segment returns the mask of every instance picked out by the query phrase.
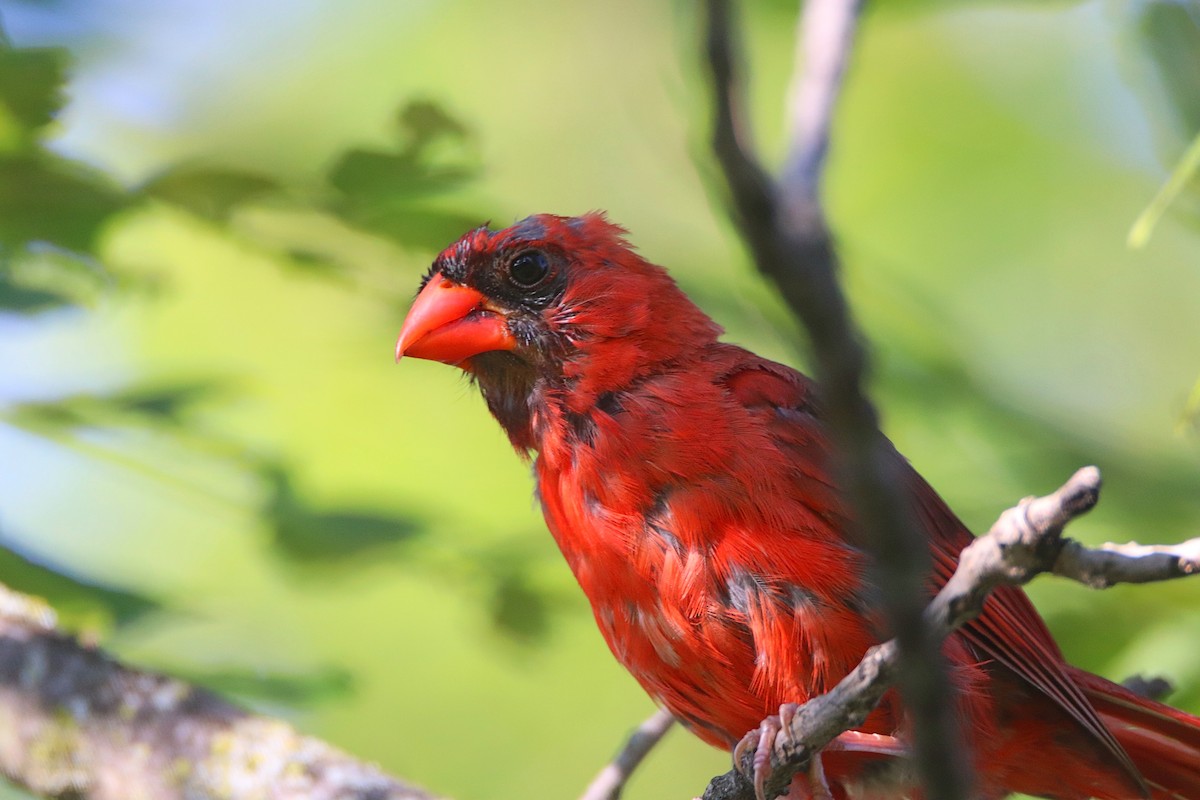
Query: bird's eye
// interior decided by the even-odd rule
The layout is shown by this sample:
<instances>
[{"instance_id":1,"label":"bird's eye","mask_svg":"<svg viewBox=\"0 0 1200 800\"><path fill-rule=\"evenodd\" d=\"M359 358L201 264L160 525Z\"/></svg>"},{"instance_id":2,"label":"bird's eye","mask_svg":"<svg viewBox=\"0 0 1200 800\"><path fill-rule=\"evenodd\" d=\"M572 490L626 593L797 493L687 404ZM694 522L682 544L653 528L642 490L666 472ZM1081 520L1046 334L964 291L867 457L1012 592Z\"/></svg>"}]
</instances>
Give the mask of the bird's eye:
<instances>
[{"instance_id":1,"label":"bird's eye","mask_svg":"<svg viewBox=\"0 0 1200 800\"><path fill-rule=\"evenodd\" d=\"M535 287L549 274L550 266L547 257L540 251L532 250L518 254L509 264L508 273L512 283L521 288L527 289Z\"/></svg>"}]
</instances>

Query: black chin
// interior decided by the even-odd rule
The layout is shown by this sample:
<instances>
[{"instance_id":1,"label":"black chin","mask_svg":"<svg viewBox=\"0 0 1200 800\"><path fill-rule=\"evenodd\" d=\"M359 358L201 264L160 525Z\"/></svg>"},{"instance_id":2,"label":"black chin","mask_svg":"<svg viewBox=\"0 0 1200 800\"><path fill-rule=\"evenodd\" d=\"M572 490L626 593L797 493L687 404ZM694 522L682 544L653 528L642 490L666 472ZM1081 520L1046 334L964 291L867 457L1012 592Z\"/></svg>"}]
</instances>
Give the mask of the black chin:
<instances>
[{"instance_id":1,"label":"black chin","mask_svg":"<svg viewBox=\"0 0 1200 800\"><path fill-rule=\"evenodd\" d=\"M469 372L481 383L505 382L525 373L532 373L532 368L525 360L511 351L496 350L480 353L471 357L468 362Z\"/></svg>"},{"instance_id":2,"label":"black chin","mask_svg":"<svg viewBox=\"0 0 1200 800\"><path fill-rule=\"evenodd\" d=\"M534 449L530 410L531 398L537 377L535 368L519 356L509 351L490 351L473 356L469 362L469 372L479 386L490 411L505 430L515 446L526 449Z\"/></svg>"}]
</instances>

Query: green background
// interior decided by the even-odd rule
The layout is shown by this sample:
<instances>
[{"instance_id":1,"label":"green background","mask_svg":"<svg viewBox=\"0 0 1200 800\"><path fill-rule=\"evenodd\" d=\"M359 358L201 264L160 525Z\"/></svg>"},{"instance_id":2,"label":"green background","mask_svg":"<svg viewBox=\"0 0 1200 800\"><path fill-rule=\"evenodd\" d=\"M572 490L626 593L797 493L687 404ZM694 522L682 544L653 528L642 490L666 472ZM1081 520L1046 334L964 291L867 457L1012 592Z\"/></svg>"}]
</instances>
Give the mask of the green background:
<instances>
[{"instance_id":1,"label":"green background","mask_svg":"<svg viewBox=\"0 0 1200 800\"><path fill-rule=\"evenodd\" d=\"M12 45L0 61L0 582L44 596L123 659L199 681L439 792L458 798L574 797L652 705L608 653L534 506L530 476L466 380L440 364L391 361L394 338L419 278L438 249L484 219L503 226L530 213L606 209L651 260L664 264L737 343L803 367L798 329L752 269L729 224L707 145L707 104L692 3L406 2L2 0L0 16ZM1071 530L1088 541L1172 541L1196 534L1200 511L1200 445L1194 411L1200 363L1200 208L1194 184L1178 198L1143 250L1128 250L1124 237L1198 128L1200 34L1184 4L879 2L865 15L835 132L826 190L852 300L874 346L875 391L889 436L977 530L1021 496L1051 490L1081 464L1098 463L1108 480L1100 508ZM1094 592L1044 579L1030 590L1072 660L1117 679L1137 672L1168 675L1179 688L1172 701L1200 713L1200 586L1189 583ZM765 153L778 154L796 11L791 3L759 2L747 11L755 122ZM691 797L729 758L676 731L635 777L629 798Z\"/></svg>"}]
</instances>

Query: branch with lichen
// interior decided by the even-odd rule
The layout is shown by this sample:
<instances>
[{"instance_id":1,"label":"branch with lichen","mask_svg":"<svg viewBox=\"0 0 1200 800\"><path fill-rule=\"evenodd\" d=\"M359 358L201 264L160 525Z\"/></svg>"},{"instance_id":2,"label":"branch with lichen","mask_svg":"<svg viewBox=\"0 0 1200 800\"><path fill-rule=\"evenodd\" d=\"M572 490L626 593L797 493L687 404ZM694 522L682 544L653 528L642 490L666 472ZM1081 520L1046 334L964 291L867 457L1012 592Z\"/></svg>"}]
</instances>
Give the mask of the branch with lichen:
<instances>
[{"instance_id":1,"label":"branch with lichen","mask_svg":"<svg viewBox=\"0 0 1200 800\"><path fill-rule=\"evenodd\" d=\"M326 743L301 734L282 721L250 713L211 692L170 677L125 666L103 652L58 629L53 609L41 602L0 586L0 773L17 785L40 796L78 800L399 800L431 800L436 796L383 773L378 767L357 760Z\"/></svg>"}]
</instances>

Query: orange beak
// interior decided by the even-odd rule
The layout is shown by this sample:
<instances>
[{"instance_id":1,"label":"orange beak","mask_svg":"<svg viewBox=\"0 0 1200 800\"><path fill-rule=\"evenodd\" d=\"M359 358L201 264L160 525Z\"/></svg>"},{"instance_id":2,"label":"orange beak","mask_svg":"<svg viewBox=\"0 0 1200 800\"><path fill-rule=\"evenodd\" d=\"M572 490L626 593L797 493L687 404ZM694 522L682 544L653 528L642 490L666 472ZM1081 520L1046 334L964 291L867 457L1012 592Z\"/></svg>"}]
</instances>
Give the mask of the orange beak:
<instances>
[{"instance_id":1,"label":"orange beak","mask_svg":"<svg viewBox=\"0 0 1200 800\"><path fill-rule=\"evenodd\" d=\"M517 343L509 331L502 315L490 307L484 295L474 289L451 282L440 274L434 274L416 298L403 324L396 346L396 360L406 356L437 361L458 366L471 357L484 352L515 349Z\"/></svg>"}]
</instances>

